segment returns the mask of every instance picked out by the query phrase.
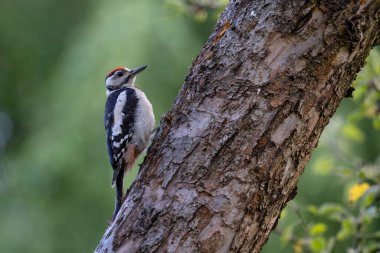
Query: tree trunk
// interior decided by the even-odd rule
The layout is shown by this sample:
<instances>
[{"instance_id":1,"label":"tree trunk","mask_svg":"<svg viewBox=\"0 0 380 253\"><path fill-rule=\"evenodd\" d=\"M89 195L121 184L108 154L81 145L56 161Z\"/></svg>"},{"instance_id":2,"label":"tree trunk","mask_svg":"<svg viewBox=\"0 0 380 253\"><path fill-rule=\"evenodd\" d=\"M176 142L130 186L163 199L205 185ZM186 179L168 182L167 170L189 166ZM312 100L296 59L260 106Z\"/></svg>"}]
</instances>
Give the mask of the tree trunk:
<instances>
[{"instance_id":1,"label":"tree trunk","mask_svg":"<svg viewBox=\"0 0 380 253\"><path fill-rule=\"evenodd\" d=\"M296 194L296 185L324 128L344 97L375 41L379 38L380 0L303 1L299 0L283 1L279 0L269 1L232 0L220 18L213 33L197 58L172 108L161 120L161 124L137 177L127 193L123 206L115 221L110 225L95 252L259 252L269 235L276 225L280 212Z\"/></svg>"}]
</instances>

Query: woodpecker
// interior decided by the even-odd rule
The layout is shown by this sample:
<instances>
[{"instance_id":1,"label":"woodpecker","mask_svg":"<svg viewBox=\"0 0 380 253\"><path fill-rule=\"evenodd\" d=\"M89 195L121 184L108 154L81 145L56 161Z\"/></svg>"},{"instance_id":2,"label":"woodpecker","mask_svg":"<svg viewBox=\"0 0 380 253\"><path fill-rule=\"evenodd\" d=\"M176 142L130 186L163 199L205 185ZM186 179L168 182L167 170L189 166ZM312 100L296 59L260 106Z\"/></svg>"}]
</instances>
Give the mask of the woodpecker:
<instances>
[{"instance_id":1,"label":"woodpecker","mask_svg":"<svg viewBox=\"0 0 380 253\"><path fill-rule=\"evenodd\" d=\"M149 144L154 127L155 122L153 109L151 104L145 95L144 92L134 86L136 75L145 69L148 66L142 66L136 68L130 69L122 67L118 67L112 70L106 75L105 82L107 98L105 108L104 122L106 133L106 139L109 159L113 169L112 186L116 186L116 198L115 209L112 218L114 220L122 204L123 192L123 181L124 173L132 168L136 159Z\"/></svg>"}]
</instances>

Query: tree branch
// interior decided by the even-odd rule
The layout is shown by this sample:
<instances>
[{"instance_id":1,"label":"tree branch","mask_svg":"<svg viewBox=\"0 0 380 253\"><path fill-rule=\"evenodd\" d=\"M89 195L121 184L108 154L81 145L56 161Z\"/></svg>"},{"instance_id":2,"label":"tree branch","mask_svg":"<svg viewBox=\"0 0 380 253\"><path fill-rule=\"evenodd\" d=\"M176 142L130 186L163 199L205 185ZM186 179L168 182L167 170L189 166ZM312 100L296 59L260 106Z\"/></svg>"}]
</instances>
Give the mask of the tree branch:
<instances>
[{"instance_id":1,"label":"tree branch","mask_svg":"<svg viewBox=\"0 0 380 253\"><path fill-rule=\"evenodd\" d=\"M342 100L374 43L379 32L379 1L303 1L299 0L283 1L263 1L237 0L231 2L221 16L214 31L196 59L173 107L161 120L160 128L135 181L128 191L123 206L115 221L109 226L96 250L102 252L259 252L277 222L280 213L288 201L295 196L297 183L324 128Z\"/></svg>"}]
</instances>

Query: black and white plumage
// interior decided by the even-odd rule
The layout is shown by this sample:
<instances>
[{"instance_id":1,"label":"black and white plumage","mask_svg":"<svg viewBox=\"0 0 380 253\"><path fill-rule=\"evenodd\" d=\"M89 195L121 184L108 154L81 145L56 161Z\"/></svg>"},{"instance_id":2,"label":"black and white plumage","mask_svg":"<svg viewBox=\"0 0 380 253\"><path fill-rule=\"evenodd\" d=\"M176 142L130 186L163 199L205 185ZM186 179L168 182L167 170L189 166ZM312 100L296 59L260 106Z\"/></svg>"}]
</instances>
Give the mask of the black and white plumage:
<instances>
[{"instance_id":1,"label":"black and white plumage","mask_svg":"<svg viewBox=\"0 0 380 253\"><path fill-rule=\"evenodd\" d=\"M123 194L123 178L125 172L131 169L138 156L148 145L154 128L155 121L152 106L142 91L134 87L134 83L136 75L147 67L143 66L134 69L130 69L121 67L113 69L106 77L107 99L105 107L104 123L105 125L108 151L109 159L114 171L112 179L112 185L116 185L116 201L115 210L112 219L116 217L121 205Z\"/></svg>"}]
</instances>

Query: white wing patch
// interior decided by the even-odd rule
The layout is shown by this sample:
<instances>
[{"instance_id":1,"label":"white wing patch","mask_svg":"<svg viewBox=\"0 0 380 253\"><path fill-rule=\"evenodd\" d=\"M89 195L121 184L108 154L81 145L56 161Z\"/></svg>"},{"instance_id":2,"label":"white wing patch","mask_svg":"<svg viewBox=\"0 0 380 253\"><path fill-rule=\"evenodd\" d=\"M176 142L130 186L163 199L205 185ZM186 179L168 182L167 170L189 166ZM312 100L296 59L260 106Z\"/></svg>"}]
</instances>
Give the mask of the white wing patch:
<instances>
[{"instance_id":1,"label":"white wing patch","mask_svg":"<svg viewBox=\"0 0 380 253\"><path fill-rule=\"evenodd\" d=\"M122 134L122 128L123 120L124 116L123 109L125 105L127 100L127 96L126 91L124 91L120 93L117 99L114 110L114 124L112 128L112 140L113 138L113 137ZM121 144L120 142L119 146Z\"/></svg>"},{"instance_id":2,"label":"white wing patch","mask_svg":"<svg viewBox=\"0 0 380 253\"><path fill-rule=\"evenodd\" d=\"M129 134L127 135L118 142L113 141L112 144L114 147L119 148L121 144L123 144L124 141L131 137L131 134ZM112 136L112 140L114 140L114 136Z\"/></svg>"}]
</instances>

